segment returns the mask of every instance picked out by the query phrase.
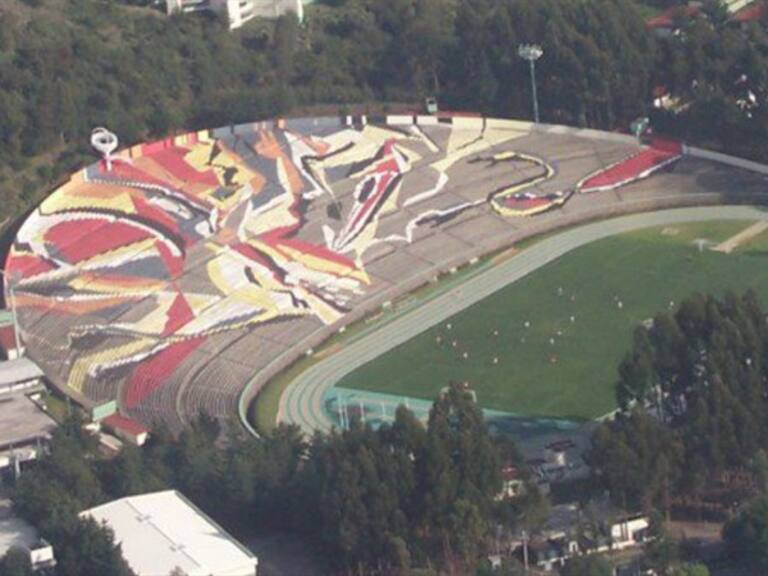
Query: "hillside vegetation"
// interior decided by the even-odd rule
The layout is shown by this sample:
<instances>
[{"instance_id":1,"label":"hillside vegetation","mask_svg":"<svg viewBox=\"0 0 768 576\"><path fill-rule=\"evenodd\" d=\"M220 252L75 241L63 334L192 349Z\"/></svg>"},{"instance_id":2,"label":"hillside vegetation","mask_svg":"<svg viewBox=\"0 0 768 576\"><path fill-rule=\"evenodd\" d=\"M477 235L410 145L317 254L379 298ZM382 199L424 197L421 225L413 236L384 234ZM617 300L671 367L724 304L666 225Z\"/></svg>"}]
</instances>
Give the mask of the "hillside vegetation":
<instances>
[{"instance_id":1,"label":"hillside vegetation","mask_svg":"<svg viewBox=\"0 0 768 576\"><path fill-rule=\"evenodd\" d=\"M539 42L546 50L537 67L543 121L624 129L633 118L648 112L653 86L661 81L694 105L685 113L697 122L680 124L680 117L659 119L666 130L757 157L768 156L759 138L767 122L760 106L748 117L735 105L745 86L733 83L745 74L762 103L768 42L762 24L753 24L743 30L725 23L716 11L689 24L685 33L661 43L653 39L634 0L386 0L334 0L308 7L303 25L290 15L275 22L254 21L232 34L213 16L166 17L156 9L107 0L3 0L0 15L0 216L16 215L38 201L47 190L93 157L87 145L91 128L104 124L118 134L124 146L177 132L299 112L306 104L328 104L327 111L343 111L348 104L392 101L419 102L425 95L437 95L443 107L525 118L531 114L528 66L516 55L519 42Z\"/></svg>"}]
</instances>

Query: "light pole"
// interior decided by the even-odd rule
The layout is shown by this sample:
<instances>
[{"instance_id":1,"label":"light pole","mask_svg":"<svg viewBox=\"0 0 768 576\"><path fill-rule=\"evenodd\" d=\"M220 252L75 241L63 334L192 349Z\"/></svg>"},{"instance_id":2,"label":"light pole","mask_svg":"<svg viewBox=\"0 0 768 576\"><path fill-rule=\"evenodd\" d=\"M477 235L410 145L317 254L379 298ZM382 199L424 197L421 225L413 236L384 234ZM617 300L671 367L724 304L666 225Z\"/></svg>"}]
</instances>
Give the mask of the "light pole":
<instances>
[{"instance_id":1,"label":"light pole","mask_svg":"<svg viewBox=\"0 0 768 576\"><path fill-rule=\"evenodd\" d=\"M540 45L532 44L521 44L518 48L518 55L523 59L529 61L532 88L532 92L534 116L534 122L539 124L539 114L535 74L535 63L543 54L543 50Z\"/></svg>"},{"instance_id":2,"label":"light pole","mask_svg":"<svg viewBox=\"0 0 768 576\"><path fill-rule=\"evenodd\" d=\"M11 308L12 318L14 330L14 336L17 354L20 358L22 354L23 349L21 341L15 304L15 296L13 287L7 273L4 269L0 268L0 272L6 279L5 285L6 285L8 297L8 302Z\"/></svg>"}]
</instances>

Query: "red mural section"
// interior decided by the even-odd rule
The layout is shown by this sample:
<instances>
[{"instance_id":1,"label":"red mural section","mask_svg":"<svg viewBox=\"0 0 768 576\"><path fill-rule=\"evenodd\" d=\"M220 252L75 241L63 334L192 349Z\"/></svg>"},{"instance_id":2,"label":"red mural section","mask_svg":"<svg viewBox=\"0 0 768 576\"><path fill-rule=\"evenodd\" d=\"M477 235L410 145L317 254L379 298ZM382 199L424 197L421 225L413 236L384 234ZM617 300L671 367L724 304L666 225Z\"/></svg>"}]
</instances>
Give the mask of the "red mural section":
<instances>
[{"instance_id":1,"label":"red mural section","mask_svg":"<svg viewBox=\"0 0 768 576\"><path fill-rule=\"evenodd\" d=\"M634 155L606 169L600 171L581 182L579 186L580 191L586 193L598 191L612 190L648 176L657 170L680 159L683 153L682 144L678 141L660 138L654 138L649 147Z\"/></svg>"}]
</instances>

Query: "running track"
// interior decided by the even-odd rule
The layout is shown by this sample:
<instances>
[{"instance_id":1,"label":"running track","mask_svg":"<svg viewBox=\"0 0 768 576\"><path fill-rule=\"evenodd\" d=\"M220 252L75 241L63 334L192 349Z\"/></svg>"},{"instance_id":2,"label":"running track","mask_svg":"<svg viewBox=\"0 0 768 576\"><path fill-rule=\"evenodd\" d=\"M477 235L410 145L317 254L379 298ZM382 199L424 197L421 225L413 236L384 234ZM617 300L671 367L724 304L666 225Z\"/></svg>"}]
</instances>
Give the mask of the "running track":
<instances>
[{"instance_id":1,"label":"running track","mask_svg":"<svg viewBox=\"0 0 768 576\"><path fill-rule=\"evenodd\" d=\"M764 209L747 206L719 206L671 209L626 216L576 227L541 241L512 258L475 275L447 291L348 344L339 351L315 364L303 372L290 384L281 397L278 421L297 425L308 435L316 430L329 431L333 424L325 414L322 404L325 392L348 373L499 290L563 255L586 244L614 235L649 227L717 219L740 220L768 219L768 212Z\"/></svg>"}]
</instances>

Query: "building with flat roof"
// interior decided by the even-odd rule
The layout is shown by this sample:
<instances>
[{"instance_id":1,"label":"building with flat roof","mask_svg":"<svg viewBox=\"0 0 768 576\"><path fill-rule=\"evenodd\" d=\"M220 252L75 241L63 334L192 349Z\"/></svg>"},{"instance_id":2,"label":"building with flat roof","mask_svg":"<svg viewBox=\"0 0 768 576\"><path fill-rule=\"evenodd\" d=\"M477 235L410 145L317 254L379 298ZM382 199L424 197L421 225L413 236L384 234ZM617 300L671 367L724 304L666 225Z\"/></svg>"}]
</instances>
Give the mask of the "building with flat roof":
<instances>
[{"instance_id":1,"label":"building with flat roof","mask_svg":"<svg viewBox=\"0 0 768 576\"><path fill-rule=\"evenodd\" d=\"M257 576L258 560L253 554L177 491L169 490L124 498L81 512L80 517L90 517L109 526L114 532L116 542L121 545L124 557L137 576L156 576L169 574L176 569L188 576Z\"/></svg>"},{"instance_id":2,"label":"building with flat roof","mask_svg":"<svg viewBox=\"0 0 768 576\"><path fill-rule=\"evenodd\" d=\"M24 357L16 359L0 362L0 394L8 392L12 392L31 388L42 384L44 374L37 364L27 358Z\"/></svg>"},{"instance_id":3,"label":"building with flat roof","mask_svg":"<svg viewBox=\"0 0 768 576\"><path fill-rule=\"evenodd\" d=\"M0 362L0 471L11 468L16 476L20 474L21 463L36 459L47 444L57 424L34 399L44 391L42 383L43 374L39 367L27 358L20 358L15 360Z\"/></svg>"},{"instance_id":4,"label":"building with flat roof","mask_svg":"<svg viewBox=\"0 0 768 576\"><path fill-rule=\"evenodd\" d=\"M301 21L303 17L303 5L301 0L165 0L167 14L211 11L223 15L227 20L230 30L236 29L255 17L272 18L277 18L288 12L294 12Z\"/></svg>"}]
</instances>

